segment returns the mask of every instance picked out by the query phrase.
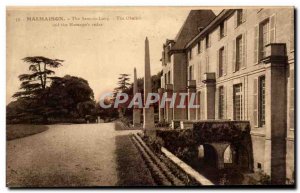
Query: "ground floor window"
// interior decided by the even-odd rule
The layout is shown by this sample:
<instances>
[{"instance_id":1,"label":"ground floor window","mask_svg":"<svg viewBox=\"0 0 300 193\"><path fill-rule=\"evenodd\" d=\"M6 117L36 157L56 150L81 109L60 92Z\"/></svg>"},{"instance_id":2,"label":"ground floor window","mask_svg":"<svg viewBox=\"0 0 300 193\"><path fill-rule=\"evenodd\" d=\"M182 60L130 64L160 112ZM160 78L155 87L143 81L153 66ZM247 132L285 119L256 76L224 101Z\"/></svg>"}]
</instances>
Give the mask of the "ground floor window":
<instances>
[{"instance_id":1,"label":"ground floor window","mask_svg":"<svg viewBox=\"0 0 300 193\"><path fill-rule=\"evenodd\" d=\"M259 126L264 126L265 124L265 77L263 76L259 78L259 101L258 99L259 103Z\"/></svg>"},{"instance_id":2,"label":"ground floor window","mask_svg":"<svg viewBox=\"0 0 300 193\"><path fill-rule=\"evenodd\" d=\"M224 91L224 87L222 86L220 87L219 88L219 119L224 119L224 108L225 104Z\"/></svg>"},{"instance_id":3,"label":"ground floor window","mask_svg":"<svg viewBox=\"0 0 300 193\"><path fill-rule=\"evenodd\" d=\"M238 84L233 86L233 94L234 116L234 120L242 120L243 118L243 110L242 106L243 108L243 103L242 98L243 100L242 88L242 84Z\"/></svg>"}]
</instances>

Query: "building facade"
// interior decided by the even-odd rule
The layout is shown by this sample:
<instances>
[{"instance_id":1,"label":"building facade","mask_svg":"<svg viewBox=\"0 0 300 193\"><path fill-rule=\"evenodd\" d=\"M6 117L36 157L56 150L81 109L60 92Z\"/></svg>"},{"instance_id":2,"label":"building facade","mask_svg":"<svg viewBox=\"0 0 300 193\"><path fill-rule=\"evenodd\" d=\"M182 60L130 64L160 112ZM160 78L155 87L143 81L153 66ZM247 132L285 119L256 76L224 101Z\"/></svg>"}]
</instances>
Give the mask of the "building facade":
<instances>
[{"instance_id":1,"label":"building facade","mask_svg":"<svg viewBox=\"0 0 300 193\"><path fill-rule=\"evenodd\" d=\"M191 39L184 44L179 52L174 47L178 41L179 36L174 40L168 40L164 45L162 85L163 92L171 93L184 91L190 93L196 92L198 108L176 109L167 107L160 112L160 120L171 123L177 119L194 121L211 119L222 120L249 120L251 125L251 135L253 150L253 166L253 171L263 171L279 182L294 180L294 44L294 8L280 8L263 8L227 9L220 12L217 16L211 15L207 24L193 26L197 31L197 35L185 33ZM176 60L180 54L180 63ZM183 27L187 25L188 18ZM179 34L184 31L180 30Z\"/></svg>"}]
</instances>

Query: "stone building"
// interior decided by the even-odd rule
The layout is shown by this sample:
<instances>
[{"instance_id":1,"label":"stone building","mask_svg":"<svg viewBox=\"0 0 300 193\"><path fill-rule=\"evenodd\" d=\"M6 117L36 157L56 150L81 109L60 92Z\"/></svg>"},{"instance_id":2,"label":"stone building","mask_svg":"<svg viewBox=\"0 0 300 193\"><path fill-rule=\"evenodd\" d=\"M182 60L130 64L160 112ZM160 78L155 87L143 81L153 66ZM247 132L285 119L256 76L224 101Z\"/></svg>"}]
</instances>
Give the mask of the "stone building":
<instances>
[{"instance_id":1,"label":"stone building","mask_svg":"<svg viewBox=\"0 0 300 193\"><path fill-rule=\"evenodd\" d=\"M211 10L196 10L191 12L174 40L167 40L163 46L162 64L163 70L162 83L160 92L172 93L183 92L196 93L198 108L183 109L171 108L167 105L164 109L160 110L160 120L175 124L174 120L193 121L213 119L218 120L246 120L251 122L251 137L253 149L253 170L263 172L281 181L294 179L294 9L285 7L275 8L266 8L225 9L216 16Z\"/></svg>"}]
</instances>

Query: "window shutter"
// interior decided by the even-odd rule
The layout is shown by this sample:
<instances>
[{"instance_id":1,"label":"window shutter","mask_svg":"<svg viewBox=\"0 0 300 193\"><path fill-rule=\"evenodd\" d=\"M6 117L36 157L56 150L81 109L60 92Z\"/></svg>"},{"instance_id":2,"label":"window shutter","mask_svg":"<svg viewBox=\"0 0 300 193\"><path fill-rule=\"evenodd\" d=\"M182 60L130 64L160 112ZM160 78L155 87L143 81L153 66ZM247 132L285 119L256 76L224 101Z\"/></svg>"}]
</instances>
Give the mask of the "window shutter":
<instances>
[{"instance_id":1,"label":"window shutter","mask_svg":"<svg viewBox=\"0 0 300 193\"><path fill-rule=\"evenodd\" d=\"M242 55L243 53L242 58L243 56L242 60L243 58L242 63L242 68L245 68L246 66L246 60L247 48L246 43L247 39L247 35L246 32L245 32L242 37L243 39L242 38L243 44L243 49L242 47L243 51Z\"/></svg>"},{"instance_id":2,"label":"window shutter","mask_svg":"<svg viewBox=\"0 0 300 193\"><path fill-rule=\"evenodd\" d=\"M217 87L215 94L216 94L215 97L215 103L216 101L215 105L216 103L215 108L215 116L218 120L220 118L219 115L219 107L220 109L219 102L219 88L221 87Z\"/></svg>"},{"instance_id":3,"label":"window shutter","mask_svg":"<svg viewBox=\"0 0 300 193\"><path fill-rule=\"evenodd\" d=\"M198 65L198 80L200 84L201 82L201 60L200 58Z\"/></svg>"},{"instance_id":4,"label":"window shutter","mask_svg":"<svg viewBox=\"0 0 300 193\"><path fill-rule=\"evenodd\" d=\"M270 19L270 29L269 27L270 31L270 43L275 43L276 40L275 39L276 35L275 37L275 29L276 25L275 14L271 16Z\"/></svg>"},{"instance_id":5,"label":"window shutter","mask_svg":"<svg viewBox=\"0 0 300 193\"><path fill-rule=\"evenodd\" d=\"M227 34L227 20L224 20L224 36L228 35Z\"/></svg>"},{"instance_id":6,"label":"window shutter","mask_svg":"<svg viewBox=\"0 0 300 193\"><path fill-rule=\"evenodd\" d=\"M247 9L243 9L243 14L242 18L243 16L242 21L245 22L246 21L247 13Z\"/></svg>"},{"instance_id":7,"label":"window shutter","mask_svg":"<svg viewBox=\"0 0 300 193\"><path fill-rule=\"evenodd\" d=\"M295 82L294 77L294 69L292 70L290 70L290 93L289 110L290 124L290 128L294 129L294 105L295 107L294 98L294 80Z\"/></svg>"},{"instance_id":8,"label":"window shutter","mask_svg":"<svg viewBox=\"0 0 300 193\"><path fill-rule=\"evenodd\" d=\"M234 28L238 27L237 26L237 22L238 18L237 14L238 16L237 11L235 11L234 14Z\"/></svg>"},{"instance_id":9,"label":"window shutter","mask_svg":"<svg viewBox=\"0 0 300 193\"><path fill-rule=\"evenodd\" d=\"M253 87L253 118L254 124L257 128L258 124L258 78L254 78Z\"/></svg>"},{"instance_id":10,"label":"window shutter","mask_svg":"<svg viewBox=\"0 0 300 193\"><path fill-rule=\"evenodd\" d=\"M259 27L257 24L254 29L254 57L253 55L254 60L254 64L257 64L258 63L259 49Z\"/></svg>"},{"instance_id":11,"label":"window shutter","mask_svg":"<svg viewBox=\"0 0 300 193\"><path fill-rule=\"evenodd\" d=\"M205 72L207 73L209 70L209 58L207 54L206 59L206 68Z\"/></svg>"},{"instance_id":12,"label":"window shutter","mask_svg":"<svg viewBox=\"0 0 300 193\"><path fill-rule=\"evenodd\" d=\"M217 56L216 58L217 60L217 71L216 69L217 73L217 77L219 77L220 73L219 74L220 70L220 50L217 50L217 54L216 52Z\"/></svg>"},{"instance_id":13,"label":"window shutter","mask_svg":"<svg viewBox=\"0 0 300 193\"><path fill-rule=\"evenodd\" d=\"M219 30L217 30L219 34L218 35L218 39L219 41L222 37L221 36L221 26L219 24L218 29Z\"/></svg>"},{"instance_id":14,"label":"window shutter","mask_svg":"<svg viewBox=\"0 0 300 193\"><path fill-rule=\"evenodd\" d=\"M233 46L232 59L232 71L235 72L236 64L236 41L234 38L233 42Z\"/></svg>"},{"instance_id":15,"label":"window shutter","mask_svg":"<svg viewBox=\"0 0 300 193\"><path fill-rule=\"evenodd\" d=\"M228 46L228 45L227 43L224 47L224 56L223 71L225 76L227 73L227 60L228 56L227 58L228 50L227 52Z\"/></svg>"}]
</instances>

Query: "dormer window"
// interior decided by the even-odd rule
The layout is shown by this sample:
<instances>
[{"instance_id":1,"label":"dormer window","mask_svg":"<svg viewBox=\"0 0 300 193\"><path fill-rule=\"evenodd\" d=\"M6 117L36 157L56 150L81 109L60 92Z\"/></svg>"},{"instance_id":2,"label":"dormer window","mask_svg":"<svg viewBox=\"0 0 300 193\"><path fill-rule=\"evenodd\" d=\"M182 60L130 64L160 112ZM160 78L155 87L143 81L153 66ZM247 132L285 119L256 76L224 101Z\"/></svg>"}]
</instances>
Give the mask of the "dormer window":
<instances>
[{"instance_id":1,"label":"dormer window","mask_svg":"<svg viewBox=\"0 0 300 193\"><path fill-rule=\"evenodd\" d=\"M241 25L243 23L244 19L244 14L242 9L238 9L240 10L237 10L237 26Z\"/></svg>"},{"instance_id":2,"label":"dormer window","mask_svg":"<svg viewBox=\"0 0 300 193\"><path fill-rule=\"evenodd\" d=\"M225 35L224 23L223 21L220 25L220 39L224 37Z\"/></svg>"}]
</instances>

